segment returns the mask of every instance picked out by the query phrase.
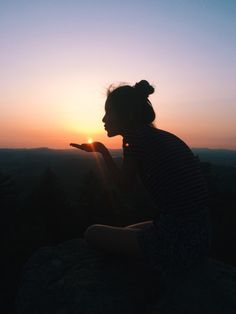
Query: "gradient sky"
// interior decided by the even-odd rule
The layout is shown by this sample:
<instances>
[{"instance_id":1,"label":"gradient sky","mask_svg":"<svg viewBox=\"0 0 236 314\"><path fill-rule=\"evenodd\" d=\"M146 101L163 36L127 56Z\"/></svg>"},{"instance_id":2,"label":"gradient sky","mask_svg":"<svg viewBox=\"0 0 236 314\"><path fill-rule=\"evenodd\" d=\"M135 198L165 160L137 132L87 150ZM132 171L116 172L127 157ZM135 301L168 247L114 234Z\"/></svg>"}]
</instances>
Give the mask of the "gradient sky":
<instances>
[{"instance_id":1,"label":"gradient sky","mask_svg":"<svg viewBox=\"0 0 236 314\"><path fill-rule=\"evenodd\" d=\"M110 148L118 148L121 144L121 137L107 138L102 121L107 87L113 83L126 82L132 84L142 79L146 79L156 87L156 93L150 97L157 114L156 126L174 133L183 139L191 147L236 148L236 6L236 0L177 0L115 1L43 0L13 1L0 1L0 147L38 147L69 148L69 142L85 143L89 137L103 142Z\"/></svg>"}]
</instances>

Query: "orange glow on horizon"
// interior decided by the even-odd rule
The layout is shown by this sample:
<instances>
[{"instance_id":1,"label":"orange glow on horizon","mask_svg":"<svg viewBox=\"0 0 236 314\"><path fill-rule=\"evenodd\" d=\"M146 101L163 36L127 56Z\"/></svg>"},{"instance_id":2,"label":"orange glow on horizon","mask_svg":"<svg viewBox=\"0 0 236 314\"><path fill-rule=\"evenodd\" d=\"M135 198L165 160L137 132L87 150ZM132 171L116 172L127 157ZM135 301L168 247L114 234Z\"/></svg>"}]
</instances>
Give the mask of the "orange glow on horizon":
<instances>
[{"instance_id":1,"label":"orange glow on horizon","mask_svg":"<svg viewBox=\"0 0 236 314\"><path fill-rule=\"evenodd\" d=\"M92 143L96 141L103 143L109 149L122 149L122 137L120 136L110 137L103 131L83 133L81 132L75 132L61 128L46 128L42 129L24 128L19 128L15 127L13 128L9 128L0 133L0 148L29 148L46 147L54 149L70 149L69 144L72 142L80 144L85 143ZM229 134L227 138L221 138L217 135L213 136L212 132L208 132L203 128L197 130L186 125L183 127L179 126L179 127L164 128L163 124L155 126L175 134L183 140L190 147L202 147L215 148L236 149L235 145L236 141L234 137Z\"/></svg>"},{"instance_id":2,"label":"orange glow on horizon","mask_svg":"<svg viewBox=\"0 0 236 314\"><path fill-rule=\"evenodd\" d=\"M57 127L53 128L48 127L42 128L31 128L25 127L25 128L14 126L10 127L1 130L0 137L0 148L31 148L46 147L54 149L70 149L69 143L76 143L80 144L85 143L91 143L95 141L101 142L109 148L114 149L118 149L122 147L122 140L121 136L116 136L112 138L108 137L105 132L74 132L70 130Z\"/></svg>"},{"instance_id":3,"label":"orange glow on horizon","mask_svg":"<svg viewBox=\"0 0 236 314\"><path fill-rule=\"evenodd\" d=\"M16 100L21 110L17 110L1 116L0 143L0 148L24 148L45 147L63 149L69 148L69 143L73 142L78 143L91 143L95 141L101 142L109 148L114 149L122 149L122 140L121 136L109 137L103 128L102 118L104 114L104 110L103 105L105 97L97 94L93 95L89 100L81 96L76 99L76 93L73 89L69 109L66 105L66 100L60 100L61 94L56 96L52 92L48 97L54 98L51 106L41 105L39 100L43 103L43 99L39 99L38 102L33 102L33 98L25 102ZM163 129L175 134L182 139L191 147L202 147L215 148L236 149L235 127L234 114L229 115L227 111L199 108L197 106L189 107L184 103L176 109L176 105L173 100L169 99L168 105L163 96L153 96L152 104L157 115L156 127ZM80 103L86 104L81 108ZM34 106L29 104L34 103Z\"/></svg>"}]
</instances>

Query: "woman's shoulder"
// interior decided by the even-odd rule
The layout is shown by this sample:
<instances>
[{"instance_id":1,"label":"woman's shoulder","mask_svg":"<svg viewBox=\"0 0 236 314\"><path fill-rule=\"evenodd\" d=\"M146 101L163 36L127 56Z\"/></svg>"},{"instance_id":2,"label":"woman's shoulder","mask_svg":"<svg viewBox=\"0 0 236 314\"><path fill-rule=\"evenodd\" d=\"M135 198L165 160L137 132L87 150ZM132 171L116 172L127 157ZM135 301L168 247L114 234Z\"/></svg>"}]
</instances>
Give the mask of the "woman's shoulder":
<instances>
[{"instance_id":1,"label":"woman's shoulder","mask_svg":"<svg viewBox=\"0 0 236 314\"><path fill-rule=\"evenodd\" d=\"M123 147L139 147L146 148L148 147L154 149L154 147L161 145L162 142L165 141L172 136L174 137L175 136L168 132L152 126L143 126L136 129L128 131L123 138Z\"/></svg>"},{"instance_id":2,"label":"woman's shoulder","mask_svg":"<svg viewBox=\"0 0 236 314\"><path fill-rule=\"evenodd\" d=\"M158 128L154 126L146 125L148 126L145 126L138 128L134 134L139 135L147 136L148 137L164 139L164 138L180 139L177 135L174 134L169 131L162 129Z\"/></svg>"},{"instance_id":3,"label":"woman's shoulder","mask_svg":"<svg viewBox=\"0 0 236 314\"><path fill-rule=\"evenodd\" d=\"M173 149L181 150L189 150L188 145L180 138L176 135L166 130L165 130L151 126L143 126L133 130L128 131L123 139L123 147L128 146L133 147L133 146L137 147L146 148L144 149L154 150L162 148L166 151Z\"/></svg>"},{"instance_id":4,"label":"woman's shoulder","mask_svg":"<svg viewBox=\"0 0 236 314\"><path fill-rule=\"evenodd\" d=\"M156 135L159 139L159 143L163 143L166 146L171 147L176 149L185 150L190 150L190 148L185 142L185 141L173 133L170 132L165 130L160 129L156 129Z\"/></svg>"},{"instance_id":5,"label":"woman's shoulder","mask_svg":"<svg viewBox=\"0 0 236 314\"><path fill-rule=\"evenodd\" d=\"M144 142L145 143L150 143L156 146L156 145L160 146L173 143L174 144L185 144L182 139L181 139L176 135L172 133L169 131L161 129L156 127L150 126L146 126L144 127L139 129L136 134L136 138Z\"/></svg>"}]
</instances>

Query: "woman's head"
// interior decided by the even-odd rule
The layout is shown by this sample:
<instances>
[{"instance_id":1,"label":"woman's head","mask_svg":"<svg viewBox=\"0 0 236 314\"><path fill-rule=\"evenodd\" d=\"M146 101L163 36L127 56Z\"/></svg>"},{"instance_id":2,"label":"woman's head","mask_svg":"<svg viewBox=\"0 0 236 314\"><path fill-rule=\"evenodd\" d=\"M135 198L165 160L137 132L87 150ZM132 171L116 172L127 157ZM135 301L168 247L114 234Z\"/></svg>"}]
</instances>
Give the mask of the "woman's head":
<instances>
[{"instance_id":1,"label":"woman's head","mask_svg":"<svg viewBox=\"0 0 236 314\"><path fill-rule=\"evenodd\" d=\"M125 85L115 88L109 87L107 94L107 99L105 105L105 109L106 113L102 120L104 123L109 137L111 137L119 134L123 135L128 130L137 128L141 126L152 125L152 123L155 119L155 113L152 106L150 100L149 102L148 96L154 92L154 87L150 85L147 81L143 80L133 86Z\"/></svg>"}]
</instances>

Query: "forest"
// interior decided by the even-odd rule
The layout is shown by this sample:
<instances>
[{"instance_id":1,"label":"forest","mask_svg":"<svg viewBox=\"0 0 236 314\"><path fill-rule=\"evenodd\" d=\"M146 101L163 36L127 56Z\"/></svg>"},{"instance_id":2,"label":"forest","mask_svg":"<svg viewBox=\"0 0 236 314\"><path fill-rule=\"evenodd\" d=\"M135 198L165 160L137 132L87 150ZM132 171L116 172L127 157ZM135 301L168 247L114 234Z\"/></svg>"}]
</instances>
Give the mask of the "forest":
<instances>
[{"instance_id":1,"label":"forest","mask_svg":"<svg viewBox=\"0 0 236 314\"><path fill-rule=\"evenodd\" d=\"M39 248L45 246L53 246L68 240L81 237L88 226L95 223L123 226L146 220L152 219L156 210L142 185L138 184L134 190L133 195L126 195L118 190L110 180L102 160L98 154L79 152L75 150L53 150L46 148L38 149L0 149L0 195L2 268L1 287L3 304L12 304L17 286L19 277L26 260ZM207 182L209 194L209 205L213 239L210 256L232 265L236 265L235 243L236 239L235 225L236 221L236 151L200 149L193 149L194 153L199 159L203 173ZM119 166L122 162L121 150L110 151Z\"/></svg>"}]
</instances>

